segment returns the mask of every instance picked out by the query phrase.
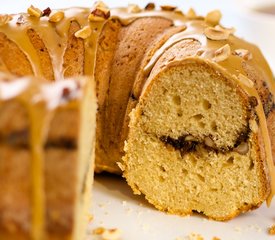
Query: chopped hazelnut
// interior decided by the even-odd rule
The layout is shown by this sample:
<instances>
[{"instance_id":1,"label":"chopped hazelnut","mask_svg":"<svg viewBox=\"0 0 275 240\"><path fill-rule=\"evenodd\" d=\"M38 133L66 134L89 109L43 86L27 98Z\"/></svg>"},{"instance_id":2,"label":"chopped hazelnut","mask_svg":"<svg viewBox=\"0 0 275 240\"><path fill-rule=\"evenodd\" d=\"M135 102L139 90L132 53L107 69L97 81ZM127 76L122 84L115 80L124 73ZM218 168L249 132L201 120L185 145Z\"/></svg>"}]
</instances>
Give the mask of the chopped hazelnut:
<instances>
[{"instance_id":1,"label":"chopped hazelnut","mask_svg":"<svg viewBox=\"0 0 275 240\"><path fill-rule=\"evenodd\" d=\"M215 147L215 144L213 140L209 137L205 137L204 142L206 146L213 148Z\"/></svg>"},{"instance_id":2,"label":"chopped hazelnut","mask_svg":"<svg viewBox=\"0 0 275 240\"><path fill-rule=\"evenodd\" d=\"M252 119L254 120L249 120L249 126L251 131L255 133L259 132L258 131L258 125L256 121L257 120Z\"/></svg>"},{"instance_id":3,"label":"chopped hazelnut","mask_svg":"<svg viewBox=\"0 0 275 240\"><path fill-rule=\"evenodd\" d=\"M208 38L212 40L227 40L229 38L230 32L227 31L223 29L219 29L211 27L209 27L205 29L204 33L206 36Z\"/></svg>"},{"instance_id":4,"label":"chopped hazelnut","mask_svg":"<svg viewBox=\"0 0 275 240\"><path fill-rule=\"evenodd\" d=\"M99 227L93 230L93 234L98 235L102 235L105 230L105 228L103 227Z\"/></svg>"},{"instance_id":5,"label":"chopped hazelnut","mask_svg":"<svg viewBox=\"0 0 275 240\"><path fill-rule=\"evenodd\" d=\"M238 77L239 81L241 82L248 87L252 88L254 85L253 81L248 78L242 74L239 74Z\"/></svg>"},{"instance_id":6,"label":"chopped hazelnut","mask_svg":"<svg viewBox=\"0 0 275 240\"><path fill-rule=\"evenodd\" d=\"M49 22L56 23L61 21L64 17L64 12L60 11L56 11L58 12L52 13L49 17Z\"/></svg>"},{"instance_id":7,"label":"chopped hazelnut","mask_svg":"<svg viewBox=\"0 0 275 240\"><path fill-rule=\"evenodd\" d=\"M27 11L30 16L33 16L39 18L42 16L42 11L41 10L37 8L32 5L28 8L28 10Z\"/></svg>"},{"instance_id":8,"label":"chopped hazelnut","mask_svg":"<svg viewBox=\"0 0 275 240\"><path fill-rule=\"evenodd\" d=\"M222 16L221 12L219 10L215 10L210 12L206 15L205 20L205 22L213 26L217 25L217 23L218 25Z\"/></svg>"},{"instance_id":9,"label":"chopped hazelnut","mask_svg":"<svg viewBox=\"0 0 275 240\"><path fill-rule=\"evenodd\" d=\"M89 21L93 21L97 22L99 21L103 21L109 18L110 16L110 10L106 8L96 7L98 8L96 8L90 13L89 18L88 16Z\"/></svg>"},{"instance_id":10,"label":"chopped hazelnut","mask_svg":"<svg viewBox=\"0 0 275 240\"><path fill-rule=\"evenodd\" d=\"M94 5L89 16L88 17L89 21L100 22L105 20L109 18L110 16L110 10L107 5L102 2L103 1L99 1L94 4Z\"/></svg>"},{"instance_id":11,"label":"chopped hazelnut","mask_svg":"<svg viewBox=\"0 0 275 240\"><path fill-rule=\"evenodd\" d=\"M51 10L48 6L48 8L44 9L42 13L42 16L49 16L51 14Z\"/></svg>"},{"instance_id":12,"label":"chopped hazelnut","mask_svg":"<svg viewBox=\"0 0 275 240\"><path fill-rule=\"evenodd\" d=\"M133 13L138 13L142 11L142 10L138 5L134 4L130 4L128 7L128 12Z\"/></svg>"},{"instance_id":13,"label":"chopped hazelnut","mask_svg":"<svg viewBox=\"0 0 275 240\"><path fill-rule=\"evenodd\" d=\"M238 49L234 50L233 54L242 58L247 61L252 59L252 53L245 49Z\"/></svg>"},{"instance_id":14,"label":"chopped hazelnut","mask_svg":"<svg viewBox=\"0 0 275 240\"><path fill-rule=\"evenodd\" d=\"M244 155L248 153L249 149L249 147L247 142L243 142L240 144L235 148L234 147L234 151L242 155Z\"/></svg>"},{"instance_id":15,"label":"chopped hazelnut","mask_svg":"<svg viewBox=\"0 0 275 240\"><path fill-rule=\"evenodd\" d=\"M149 3L145 6L145 10L146 10L150 11L155 9L155 4L153 3Z\"/></svg>"},{"instance_id":16,"label":"chopped hazelnut","mask_svg":"<svg viewBox=\"0 0 275 240\"><path fill-rule=\"evenodd\" d=\"M76 32L75 31L75 35L74 33L75 37L85 39L89 37L91 35L92 31L90 27L88 26L86 26L84 27Z\"/></svg>"},{"instance_id":17,"label":"chopped hazelnut","mask_svg":"<svg viewBox=\"0 0 275 240\"><path fill-rule=\"evenodd\" d=\"M229 45L230 44L227 44L225 45L214 52L214 56L213 61L218 62L224 61L225 60L229 57L231 53L231 49Z\"/></svg>"},{"instance_id":18,"label":"chopped hazelnut","mask_svg":"<svg viewBox=\"0 0 275 240\"><path fill-rule=\"evenodd\" d=\"M197 15L194 9L192 8L190 8L187 13L186 16L188 19L193 19L197 17Z\"/></svg>"},{"instance_id":19,"label":"chopped hazelnut","mask_svg":"<svg viewBox=\"0 0 275 240\"><path fill-rule=\"evenodd\" d=\"M174 6L167 5L164 5L160 6L162 10L167 11L173 11L178 7Z\"/></svg>"},{"instance_id":20,"label":"chopped hazelnut","mask_svg":"<svg viewBox=\"0 0 275 240\"><path fill-rule=\"evenodd\" d=\"M0 26L2 26L6 24L10 21L12 20L12 16L7 14L2 15L1 13L0 18Z\"/></svg>"}]
</instances>

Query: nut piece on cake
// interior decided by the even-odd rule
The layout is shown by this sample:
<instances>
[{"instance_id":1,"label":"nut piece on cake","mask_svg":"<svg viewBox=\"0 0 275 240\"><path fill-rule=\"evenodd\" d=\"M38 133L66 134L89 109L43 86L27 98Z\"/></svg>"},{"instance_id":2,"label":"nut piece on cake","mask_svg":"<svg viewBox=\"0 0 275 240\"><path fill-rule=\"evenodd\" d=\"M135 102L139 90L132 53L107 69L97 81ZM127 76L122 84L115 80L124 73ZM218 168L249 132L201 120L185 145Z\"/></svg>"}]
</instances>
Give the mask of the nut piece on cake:
<instances>
[{"instance_id":1,"label":"nut piece on cake","mask_svg":"<svg viewBox=\"0 0 275 240\"><path fill-rule=\"evenodd\" d=\"M65 16L63 11L55 11L57 12L52 12L49 16L49 22L56 23L60 22L64 17Z\"/></svg>"},{"instance_id":2,"label":"nut piece on cake","mask_svg":"<svg viewBox=\"0 0 275 240\"><path fill-rule=\"evenodd\" d=\"M104 21L110 17L110 10L102 1L98 1L100 2L95 3L89 16L88 15L88 19L91 21L98 22Z\"/></svg>"},{"instance_id":3,"label":"nut piece on cake","mask_svg":"<svg viewBox=\"0 0 275 240\"><path fill-rule=\"evenodd\" d=\"M32 5L27 9L28 14L31 16L39 18L42 16L42 11L38 8L37 8Z\"/></svg>"}]
</instances>

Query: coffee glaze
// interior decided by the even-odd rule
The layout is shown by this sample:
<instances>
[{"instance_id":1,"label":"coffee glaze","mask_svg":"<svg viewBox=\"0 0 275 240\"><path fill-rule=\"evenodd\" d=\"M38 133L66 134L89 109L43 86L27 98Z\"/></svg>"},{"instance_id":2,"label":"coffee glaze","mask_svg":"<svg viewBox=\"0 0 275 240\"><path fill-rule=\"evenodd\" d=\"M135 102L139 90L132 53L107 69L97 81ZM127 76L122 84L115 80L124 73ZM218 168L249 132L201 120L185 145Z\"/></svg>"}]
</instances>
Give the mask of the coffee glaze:
<instances>
[{"instance_id":1,"label":"coffee glaze","mask_svg":"<svg viewBox=\"0 0 275 240\"><path fill-rule=\"evenodd\" d=\"M171 37L154 53L149 62L143 70L149 76L155 65L164 52L175 44L186 39L192 39L199 42L201 46L194 57L200 59L210 62L230 75L237 83L248 95L256 97L258 104L256 111L260 121L261 131L263 136L267 159L271 180L271 193L268 199L269 204L275 192L275 168L273 163L269 138L266 123L266 117L258 93L251 84L243 67L244 60L252 65L263 75L269 89L273 95L274 101L275 89L275 84L272 73L266 61L264 61L261 53L255 46L235 37L231 33L227 40L212 40L206 37L205 33L205 29L210 27L202 17L195 17L191 19L181 13L173 11L147 11L143 10L137 13L131 13L128 8L117 8L111 10L111 19L119 19L122 25L127 25L139 18L148 17L162 17L173 21L174 26L183 26L184 31L179 32ZM89 25L92 30L92 34L84 40L85 46L85 58L84 75L93 75L95 66L97 46L97 40L106 21L96 22L89 22L88 17L91 10L86 8L71 8L69 9L58 10L64 12L65 17L59 23L50 23L47 17L36 18L32 17L27 14L21 14L24 19L24 24L16 24L17 20L20 15L13 15L13 20L3 26L0 26L0 32L5 33L8 38L16 43L25 54L31 63L35 76L42 76L42 72L37 53L30 41L27 34L28 29L34 29L42 38L52 60L55 79L58 80L63 78L63 57L66 49L68 37L68 30L73 19L78 22L82 28ZM215 51L227 44L231 47L231 53L226 60L219 62L214 62ZM241 57L231 54L237 49L244 49L249 51L253 57L249 60L245 60ZM148 86L150 79L145 83L144 89Z\"/></svg>"}]
</instances>

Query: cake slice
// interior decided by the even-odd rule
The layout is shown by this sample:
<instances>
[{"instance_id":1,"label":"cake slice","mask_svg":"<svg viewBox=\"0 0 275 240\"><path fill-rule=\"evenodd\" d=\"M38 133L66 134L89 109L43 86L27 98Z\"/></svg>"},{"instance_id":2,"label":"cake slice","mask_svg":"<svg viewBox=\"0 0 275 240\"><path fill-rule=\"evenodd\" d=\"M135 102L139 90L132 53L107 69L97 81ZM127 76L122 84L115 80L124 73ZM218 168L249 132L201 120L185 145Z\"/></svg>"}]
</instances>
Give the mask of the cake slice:
<instances>
[{"instance_id":1,"label":"cake slice","mask_svg":"<svg viewBox=\"0 0 275 240\"><path fill-rule=\"evenodd\" d=\"M260 206L270 194L270 177L274 175L270 143L264 111L258 94L253 85L252 81L242 75L238 77L232 74L213 60L191 55L176 59L171 58L169 61L169 51L157 62L146 83L136 108L131 112L128 138L125 148L126 153L120 166L123 171L123 175L136 194L144 194L147 200L160 210L175 214L184 215L198 212L216 220L228 220L241 213ZM198 49L196 40L189 40L189 45L194 51Z\"/></svg>"},{"instance_id":2,"label":"cake slice","mask_svg":"<svg viewBox=\"0 0 275 240\"><path fill-rule=\"evenodd\" d=\"M0 207L0 237L4 239L84 239L90 203L90 196L92 184L94 163L95 121L96 105L94 84L91 78L83 78L59 81L55 83L50 83L40 79L28 77L21 79L15 79L6 75L1 75L0 94L1 99L0 110L1 114L0 121L0 134L1 138L0 157L0 184L1 188Z\"/></svg>"}]
</instances>

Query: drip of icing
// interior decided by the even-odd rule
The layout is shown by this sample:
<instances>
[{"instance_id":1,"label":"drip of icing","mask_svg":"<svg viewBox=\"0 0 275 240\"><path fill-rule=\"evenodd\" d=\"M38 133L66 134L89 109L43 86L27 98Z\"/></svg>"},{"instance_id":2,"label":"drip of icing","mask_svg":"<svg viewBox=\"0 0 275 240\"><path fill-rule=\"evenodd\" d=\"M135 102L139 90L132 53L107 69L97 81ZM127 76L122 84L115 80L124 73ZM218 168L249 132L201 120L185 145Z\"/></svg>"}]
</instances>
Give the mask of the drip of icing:
<instances>
[{"instance_id":1,"label":"drip of icing","mask_svg":"<svg viewBox=\"0 0 275 240\"><path fill-rule=\"evenodd\" d=\"M1 27L0 28L0 32L3 32L7 37L9 39L15 43L21 50L24 53L31 64L34 74L35 75L41 77L43 76L41 68L40 61L38 55L27 34L27 30L30 28L30 24L31 24L28 20L23 24L18 25L16 22L19 15L13 17L12 21L11 21L7 24Z\"/></svg>"},{"instance_id":2,"label":"drip of icing","mask_svg":"<svg viewBox=\"0 0 275 240\"><path fill-rule=\"evenodd\" d=\"M144 70L146 76L147 74L147 77L158 60L163 54L164 52L177 43L187 39L194 39L200 42L202 46L203 45L206 45L207 40L205 36L201 34L196 31L197 29L192 26L196 25L196 24L195 20L194 22L187 22L186 25L186 29L183 29L183 31L175 34L172 36L158 49L145 67Z\"/></svg>"}]
</instances>

